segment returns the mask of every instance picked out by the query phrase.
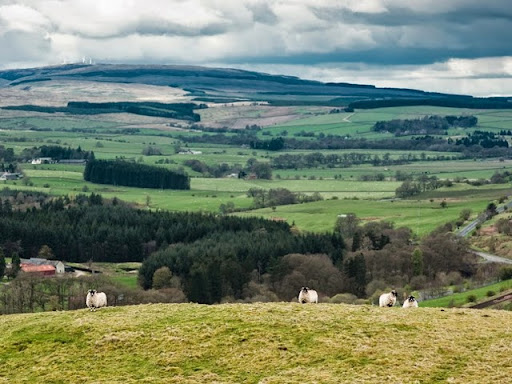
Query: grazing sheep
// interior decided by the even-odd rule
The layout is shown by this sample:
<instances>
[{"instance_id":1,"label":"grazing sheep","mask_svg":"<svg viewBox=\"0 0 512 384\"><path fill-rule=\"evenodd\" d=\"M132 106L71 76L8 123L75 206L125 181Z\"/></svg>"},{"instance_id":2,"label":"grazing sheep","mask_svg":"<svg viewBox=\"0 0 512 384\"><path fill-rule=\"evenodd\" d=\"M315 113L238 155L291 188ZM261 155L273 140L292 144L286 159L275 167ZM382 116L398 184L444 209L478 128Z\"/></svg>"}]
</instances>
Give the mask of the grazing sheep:
<instances>
[{"instance_id":1,"label":"grazing sheep","mask_svg":"<svg viewBox=\"0 0 512 384\"><path fill-rule=\"evenodd\" d=\"M397 298L397 292L393 289L390 293L386 293L381 295L379 298L379 306L382 307L391 307L395 305Z\"/></svg>"},{"instance_id":2,"label":"grazing sheep","mask_svg":"<svg viewBox=\"0 0 512 384\"><path fill-rule=\"evenodd\" d=\"M299 293L298 299L299 303L303 304L306 303L318 303L318 295L316 291L308 288L309 287L302 287L300 292Z\"/></svg>"},{"instance_id":3,"label":"grazing sheep","mask_svg":"<svg viewBox=\"0 0 512 384\"><path fill-rule=\"evenodd\" d=\"M404 302L403 307L404 308L409 308L418 307L418 303L416 299L412 295Z\"/></svg>"},{"instance_id":4,"label":"grazing sheep","mask_svg":"<svg viewBox=\"0 0 512 384\"><path fill-rule=\"evenodd\" d=\"M94 311L98 308L107 306L107 298L105 293L103 292L98 292L95 290L88 290L88 293L86 299L86 304L90 311Z\"/></svg>"}]
</instances>

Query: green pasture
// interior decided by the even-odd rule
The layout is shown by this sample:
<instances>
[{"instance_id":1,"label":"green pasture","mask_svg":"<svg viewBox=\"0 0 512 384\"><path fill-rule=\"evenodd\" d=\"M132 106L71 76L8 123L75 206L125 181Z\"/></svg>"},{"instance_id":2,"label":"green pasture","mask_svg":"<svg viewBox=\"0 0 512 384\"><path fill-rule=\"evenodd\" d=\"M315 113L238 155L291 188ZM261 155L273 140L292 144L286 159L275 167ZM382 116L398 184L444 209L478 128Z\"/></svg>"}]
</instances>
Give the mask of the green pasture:
<instances>
[{"instance_id":1,"label":"green pasture","mask_svg":"<svg viewBox=\"0 0 512 384\"><path fill-rule=\"evenodd\" d=\"M339 215L354 213L361 219L363 223L378 220L390 221L397 227L408 227L419 237L424 236L440 225L457 220L462 209L470 209L474 212L481 212L487 205L489 200L481 199L472 199L448 201L446 208L441 208L440 204L443 199L427 200L374 200L352 199L340 199L336 200L327 200L303 204L279 206L274 209L267 208L240 213L237 215L263 217L270 219L283 219L303 230L319 232L332 230Z\"/></svg>"},{"instance_id":2,"label":"green pasture","mask_svg":"<svg viewBox=\"0 0 512 384\"><path fill-rule=\"evenodd\" d=\"M421 307L459 307L468 304L468 299L470 296L474 296L475 302L484 301L488 297L488 292L493 292L497 294L501 292L512 288L512 280L506 280L501 282L500 282L475 289L471 289L466 291L434 299L422 301L420 304Z\"/></svg>"},{"instance_id":3,"label":"green pasture","mask_svg":"<svg viewBox=\"0 0 512 384\"><path fill-rule=\"evenodd\" d=\"M449 135L462 135L477 129L483 129L497 132L502 129L512 129L512 110L475 110L471 109L424 106L412 106L410 107L396 107L359 110L349 113L345 112L337 114L326 114L301 118L282 124L277 124L267 128L276 134L286 129L290 137L302 131L309 132L340 135L349 135L353 137L380 138L393 137L389 134L372 132L373 125L378 121L387 121L397 119L415 119L430 115L439 115L443 116L450 115L473 115L477 117L479 122L475 128L467 129L453 129L449 130Z\"/></svg>"},{"instance_id":4,"label":"green pasture","mask_svg":"<svg viewBox=\"0 0 512 384\"><path fill-rule=\"evenodd\" d=\"M167 210L218 212L220 205L232 202L237 209L246 209L251 207L252 199L247 196L247 191L252 188L265 189L285 188L293 191L307 194L318 193L326 200L312 203L267 208L240 214L261 216L269 218L278 217L286 219L290 224L295 223L299 228L314 231L331 230L339 214L354 212L364 220L386 220L394 222L398 226L408 226L416 233L421 236L443 223L456 220L461 210L467 208L477 212L483 211L489 202L511 193L508 185L486 185L479 187L474 187L464 183L457 183L453 186L425 193L416 200L388 200L395 196L395 190L402 183L393 181L365 182L354 180L316 179L299 179L247 180L235 178L224 178L220 179L195 177L191 179L191 190L184 191L147 189L89 183L83 180L82 167L67 166L63 169L57 169L57 165L48 165L54 169L34 169L30 166L24 171L33 186L28 186L21 181L8 181L3 184L11 188L43 191L53 195L73 195L93 192L98 193L107 198L116 198L152 209L169 209ZM443 209L439 205L442 200L447 200L447 207Z\"/></svg>"}]
</instances>

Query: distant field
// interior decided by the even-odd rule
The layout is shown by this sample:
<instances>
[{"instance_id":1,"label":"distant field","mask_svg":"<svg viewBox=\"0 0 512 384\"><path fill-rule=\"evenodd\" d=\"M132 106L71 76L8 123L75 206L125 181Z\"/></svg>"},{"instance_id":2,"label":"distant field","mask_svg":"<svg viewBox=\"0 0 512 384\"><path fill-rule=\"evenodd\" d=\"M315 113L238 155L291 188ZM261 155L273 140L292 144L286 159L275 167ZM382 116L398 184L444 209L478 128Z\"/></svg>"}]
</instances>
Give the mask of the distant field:
<instances>
[{"instance_id":1,"label":"distant field","mask_svg":"<svg viewBox=\"0 0 512 384\"><path fill-rule=\"evenodd\" d=\"M305 229L309 231L329 231L333 229L339 214L356 213L363 223L375 220L386 220L394 223L395 227L410 227L413 233L421 237L425 235L437 227L447 222L456 220L459 216L462 209L470 209L474 212L481 212L486 206L489 200L469 200L471 199L449 201L446 208L440 208L441 198L431 202L427 200L407 200L391 201L340 199L342 200L328 200L305 204L279 206L274 210L270 208L261 209L239 214L243 216L260 216L268 218L283 218L290 224L295 223L299 229Z\"/></svg>"},{"instance_id":2,"label":"distant field","mask_svg":"<svg viewBox=\"0 0 512 384\"><path fill-rule=\"evenodd\" d=\"M479 187L474 187L464 183L426 193L414 200L381 200L395 197L395 189L402 183L393 181L367 182L352 180L318 179L314 180L304 179L245 180L226 178L219 179L195 177L191 179L191 191L159 190L95 184L83 180L83 166L72 166L48 165L43 169L35 169L29 164L25 171L33 186L29 187L20 182L4 182L4 186L29 190L34 189L56 195L73 195L92 192L99 193L106 198L116 197L151 209L187 210L211 212L218 212L220 204L233 203L236 208L243 209L249 208L253 202L247 195L247 191L252 188L268 189L285 188L295 192L310 194L317 192L326 200L313 203L284 206L278 206L275 210L267 208L240 214L268 217L281 217L305 230L318 231L332 230L338 214L353 212L365 220L388 220L394 222L396 226L409 226L415 233L422 236L443 223L456 220L462 209L470 209L475 213L482 211L489 202L509 194L510 190L508 185L486 185ZM441 209L439 204L445 198L447 202L447 208Z\"/></svg>"},{"instance_id":3,"label":"distant field","mask_svg":"<svg viewBox=\"0 0 512 384\"><path fill-rule=\"evenodd\" d=\"M349 135L353 137L380 138L393 137L389 134L373 132L372 128L376 121L387 121L397 119L415 119L431 115L439 115L443 116L450 115L475 115L479 121L478 127L466 130L451 129L449 135L458 135L478 129L483 129L491 131L498 131L502 129L512 129L512 110L478 110L459 108L453 108L426 106L413 106L411 107L399 107L381 108L366 110L357 110L351 113L330 114L308 117L281 124L277 124L269 128L275 135L285 129L289 135L293 135L302 131L320 133L342 135Z\"/></svg>"},{"instance_id":4,"label":"distant field","mask_svg":"<svg viewBox=\"0 0 512 384\"><path fill-rule=\"evenodd\" d=\"M507 280L497 283L475 289L472 289L464 292L451 294L451 295L435 299L422 301L420 305L422 307L449 307L453 306L458 307L468 304L468 297L474 296L476 302L484 300L488 297L488 292L493 292L497 294L505 290L512 289L512 280Z\"/></svg>"},{"instance_id":5,"label":"distant field","mask_svg":"<svg viewBox=\"0 0 512 384\"><path fill-rule=\"evenodd\" d=\"M325 200L317 203L265 209L243 214L281 217L303 229L318 231L331 230L338 213L355 212L367 220L380 219L392 220L397 226L408 225L420 236L444 222L456 219L461 209L470 207L475 212L482 210L491 200L509 194L508 185L498 186L469 187L465 184L426 193L418 200L390 203L387 199L394 197L396 188L402 183L392 181L397 171L410 173L416 176L425 174L443 179L467 178L471 179L488 178L496 171L512 171L512 160L463 160L419 161L401 165L377 166L366 164L343 168L278 169L273 171L273 180L244 180L225 178L220 179L206 178L184 165L187 160L196 159L210 166L221 164L245 166L250 158L263 163L283 154L306 154L318 151L281 151L275 152L201 143L187 145L178 139L178 135L199 135L203 132L182 130L171 127L162 120L126 114L116 120L109 116L76 116L50 115L38 113L24 116L7 114L0 119L0 143L20 153L23 149L43 145L61 145L95 152L96 158L109 159L120 157L173 169L182 168L192 176L190 191L153 190L94 184L83 181L83 166L21 164L33 186L21 181L4 183L3 185L27 190L33 189L57 195L97 192L108 198L116 197L150 209L191 210L218 212L220 204L233 203L237 209L249 209L253 201L245 195L250 188L283 188L307 194L318 192ZM286 116L288 120L271 124L260 132L271 131L274 137L286 131L289 136L302 131L329 134L349 134L353 137L385 136L369 131L375 121L419 117L431 114L452 115L475 114L481 123L498 128L512 120L512 111L487 111L432 107L400 107L369 110L358 110L354 113L329 114L327 107L271 107L263 105L243 105L212 108L200 111L207 122L235 119L240 123L246 119L267 119ZM376 150L322 150L323 154L364 153L381 157L388 154L392 160L409 153L426 159L440 155L451 157L460 155L453 153ZM382 173L387 180L382 182L361 182L360 178ZM145 156L142 151L149 145L161 151L161 155ZM192 155L180 155L175 152L179 148L202 152ZM438 202L448 199L448 208L440 211ZM129 134L126 127L139 129L139 133ZM45 131L35 131L30 129L48 129Z\"/></svg>"}]
</instances>

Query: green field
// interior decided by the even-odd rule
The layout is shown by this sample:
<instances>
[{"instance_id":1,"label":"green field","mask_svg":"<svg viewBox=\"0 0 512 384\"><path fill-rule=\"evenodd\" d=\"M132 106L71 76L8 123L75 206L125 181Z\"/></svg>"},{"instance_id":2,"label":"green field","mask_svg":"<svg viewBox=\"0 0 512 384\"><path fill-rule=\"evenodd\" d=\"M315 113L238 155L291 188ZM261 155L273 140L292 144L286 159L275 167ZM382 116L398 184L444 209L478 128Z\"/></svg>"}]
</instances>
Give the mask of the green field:
<instances>
[{"instance_id":1,"label":"green field","mask_svg":"<svg viewBox=\"0 0 512 384\"><path fill-rule=\"evenodd\" d=\"M425 307L459 307L468 304L468 297L472 296L475 298L475 302L479 302L488 298L488 293L492 292L496 294L506 290L512 289L512 280L508 280L485 286L480 288L468 290L464 292L456 293L446 296L421 302L420 306Z\"/></svg>"},{"instance_id":2,"label":"green field","mask_svg":"<svg viewBox=\"0 0 512 384\"><path fill-rule=\"evenodd\" d=\"M413 233L421 237L427 234L437 227L447 222L454 222L459 216L462 209L470 209L474 212L481 212L489 203L483 199L452 201L448 202L446 208L440 208L440 200L402 200L395 201L391 200L381 201L377 200L351 199L342 199L316 202L305 204L281 206L274 209L266 208L239 214L245 216L260 216L268 218L284 218L288 223L297 225L298 229L305 229L309 231L328 231L332 230L339 214L355 213L361 219L363 224L370 221L379 220L385 220L394 223L395 227L410 227Z\"/></svg>"},{"instance_id":3,"label":"green field","mask_svg":"<svg viewBox=\"0 0 512 384\"><path fill-rule=\"evenodd\" d=\"M85 309L72 311L1 316L0 378L5 382L65 383L70 381L84 383L368 383L507 383L511 375L506 368L512 352L512 336L509 331L512 313L507 311L426 308L410 309L334 304L302 305L295 303L267 303L263 304L226 304L210 306L193 304L159 304L104 308L92 313Z\"/></svg>"},{"instance_id":4,"label":"green field","mask_svg":"<svg viewBox=\"0 0 512 384\"><path fill-rule=\"evenodd\" d=\"M424 234L443 222L456 220L461 209L470 208L475 212L480 211L491 201L508 194L507 185L474 187L461 184L424 194L416 200L391 203L388 199L394 197L396 188L402 183L393 180L397 171L420 175L425 174L443 179L467 178L471 179L488 178L497 171L512 171L512 159L418 161L402 165L374 166L366 164L343 168L273 169L273 180L243 180L228 178L206 178L184 165L186 160L196 159L212 167L221 163L244 166L250 158L267 163L274 157L286 154L305 155L314 151L297 150L272 152L232 146L199 143L190 146L180 142L177 135L198 135L202 132L166 128L161 119L152 120L145 117L130 115L119 116L118 122L111 116L67 116L25 112L26 116L7 115L0 119L0 144L14 149L17 154L24 149L44 144L77 147L94 152L97 158L106 159L121 157L173 169L182 168L192 176L190 191L156 190L92 184L84 181L82 176L83 166L51 164L47 165L21 164L29 180L12 182L3 182L3 186L23 190L39 190L55 195L72 195L94 192L109 198L116 197L136 204L141 208L219 212L219 205L231 202L238 209L245 210L251 208L252 200L245 195L250 188L274 189L283 188L306 194L319 193L325 200L321 202L264 209L242 214L283 218L305 230L323 231L331 229L339 213L354 212L365 220L391 220L398 226L410 226L416 234ZM268 130L275 136L285 129L290 137L300 131L368 137L385 137L369 130L375 121L419 117L431 114L452 115L475 114L483 125L494 129L505 128L512 120L512 112L500 110L489 111L417 106L359 110L354 113L329 114L326 107L286 107L280 112L293 114L294 120L264 128L260 134ZM240 108L213 108L201 111L206 120L261 117L273 110L267 106L248 106ZM321 150L324 155L357 152L382 157L388 154L392 160L409 153L428 159L440 155L451 158L459 153L379 150ZM361 182L359 178L383 174L386 181L376 182ZM149 146L158 148L163 155L145 156L142 151ZM201 152L197 154L176 154L179 147ZM438 203L448 198L448 208L441 210ZM140 129L134 134L127 134L126 128Z\"/></svg>"},{"instance_id":5,"label":"green field","mask_svg":"<svg viewBox=\"0 0 512 384\"><path fill-rule=\"evenodd\" d=\"M253 202L247 195L247 191L252 188L268 189L285 188L295 192L310 194L317 192L325 199L318 202L267 208L241 213L241 215L285 218L290 224L295 223L299 229L311 231L327 231L332 229L338 214L353 212L365 221L378 220L389 220L397 226L408 226L421 237L443 223L456 220L462 209L471 209L475 214L484 210L488 203L510 193L509 185L486 185L479 187L473 187L467 184L456 184L452 187L429 192L413 200L390 200L400 183L395 181L365 182L349 180L319 179L315 180L301 179L248 180L224 178L220 179L195 177L191 179L191 191L160 190L93 184L83 180L82 172L83 166L55 165L37 166L27 165L26 174L33 186L29 187L20 182L4 182L4 186L16 189L42 191L55 195L73 195L92 192L99 193L106 198L116 197L125 201L132 202L143 208L183 211L188 210L211 212L218 212L221 204L232 202L237 209L249 209ZM447 207L443 210L439 204L444 198L447 202Z\"/></svg>"}]
</instances>

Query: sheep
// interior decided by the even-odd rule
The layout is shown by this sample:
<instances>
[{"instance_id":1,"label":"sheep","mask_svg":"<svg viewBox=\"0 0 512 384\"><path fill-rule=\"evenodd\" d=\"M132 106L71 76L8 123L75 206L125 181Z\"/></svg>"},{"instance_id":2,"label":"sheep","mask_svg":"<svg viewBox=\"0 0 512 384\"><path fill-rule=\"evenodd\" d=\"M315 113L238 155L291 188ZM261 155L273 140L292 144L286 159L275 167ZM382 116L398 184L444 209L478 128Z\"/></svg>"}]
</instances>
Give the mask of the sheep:
<instances>
[{"instance_id":1,"label":"sheep","mask_svg":"<svg viewBox=\"0 0 512 384\"><path fill-rule=\"evenodd\" d=\"M298 299L299 303L303 304L306 303L318 303L318 295L316 291L308 288L309 287L302 287L299 293Z\"/></svg>"},{"instance_id":2,"label":"sheep","mask_svg":"<svg viewBox=\"0 0 512 384\"><path fill-rule=\"evenodd\" d=\"M95 290L90 289L88 292L86 299L86 304L90 311L94 311L98 308L107 306L107 298L105 293L103 292L98 292Z\"/></svg>"},{"instance_id":3,"label":"sheep","mask_svg":"<svg viewBox=\"0 0 512 384\"><path fill-rule=\"evenodd\" d=\"M416 299L411 295L403 304L403 308L411 308L415 307L416 308L418 307L418 303Z\"/></svg>"},{"instance_id":4,"label":"sheep","mask_svg":"<svg viewBox=\"0 0 512 384\"><path fill-rule=\"evenodd\" d=\"M397 298L397 292L393 289L391 292L380 295L379 300L379 306L382 307L391 307L395 305Z\"/></svg>"}]
</instances>

